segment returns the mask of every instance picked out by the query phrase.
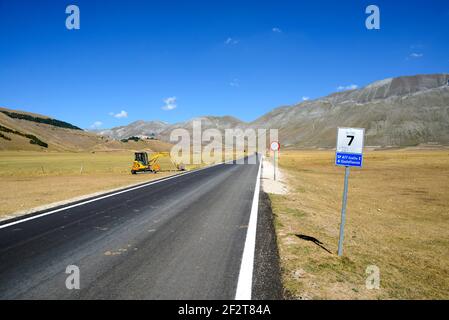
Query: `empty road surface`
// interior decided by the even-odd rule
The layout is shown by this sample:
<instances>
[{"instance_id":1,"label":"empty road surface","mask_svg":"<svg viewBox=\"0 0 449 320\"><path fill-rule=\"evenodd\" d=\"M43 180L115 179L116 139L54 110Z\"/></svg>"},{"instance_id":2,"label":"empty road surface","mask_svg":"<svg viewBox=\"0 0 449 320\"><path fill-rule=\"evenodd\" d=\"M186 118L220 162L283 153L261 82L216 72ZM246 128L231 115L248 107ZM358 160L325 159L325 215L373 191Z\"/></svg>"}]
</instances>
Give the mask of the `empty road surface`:
<instances>
[{"instance_id":1,"label":"empty road surface","mask_svg":"<svg viewBox=\"0 0 449 320\"><path fill-rule=\"evenodd\" d=\"M18 223L4 222L0 223L0 299L234 299L236 291L259 167L259 164L222 164L130 190L77 205L67 205L59 211ZM80 271L80 290L70 290L66 289L66 268L70 265L76 265ZM256 253L256 257L266 256L268 252ZM257 270L266 268L254 266Z\"/></svg>"}]
</instances>

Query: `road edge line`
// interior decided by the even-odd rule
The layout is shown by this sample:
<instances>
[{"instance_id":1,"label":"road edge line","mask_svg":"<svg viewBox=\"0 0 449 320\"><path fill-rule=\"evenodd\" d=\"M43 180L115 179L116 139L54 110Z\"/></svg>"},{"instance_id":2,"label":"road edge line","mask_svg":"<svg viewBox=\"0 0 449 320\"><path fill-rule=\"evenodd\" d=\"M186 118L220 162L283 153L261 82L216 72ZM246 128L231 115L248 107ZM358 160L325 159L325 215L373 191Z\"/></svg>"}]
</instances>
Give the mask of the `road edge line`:
<instances>
[{"instance_id":1,"label":"road edge line","mask_svg":"<svg viewBox=\"0 0 449 320\"><path fill-rule=\"evenodd\" d=\"M263 159L263 156L259 156L259 167L255 187L250 215L242 259L239 274L236 292L235 296L235 300L251 300L252 288L255 250L256 240L257 224L259 201L260 187L261 167Z\"/></svg>"}]
</instances>

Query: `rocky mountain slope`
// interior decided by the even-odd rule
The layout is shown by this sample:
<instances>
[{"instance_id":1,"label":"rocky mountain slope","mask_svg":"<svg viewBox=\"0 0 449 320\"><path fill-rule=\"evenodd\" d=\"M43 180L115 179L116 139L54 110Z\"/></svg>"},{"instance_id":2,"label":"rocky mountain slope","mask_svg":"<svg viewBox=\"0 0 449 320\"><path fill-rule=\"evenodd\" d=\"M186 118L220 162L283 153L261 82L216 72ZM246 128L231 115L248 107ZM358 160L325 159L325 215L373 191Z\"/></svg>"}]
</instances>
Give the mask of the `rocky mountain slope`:
<instances>
[{"instance_id":1,"label":"rocky mountain slope","mask_svg":"<svg viewBox=\"0 0 449 320\"><path fill-rule=\"evenodd\" d=\"M12 116L7 112L19 112L12 110L0 108L0 128L8 128L0 130L0 150L22 149L29 150L51 149L60 150L127 149L145 149L149 144L141 145L133 141L123 144L120 140L135 136L144 136L157 138L166 142L170 142L170 133L177 128L184 128L191 132L193 121L201 121L202 131L213 128L221 130L238 128L242 129L253 128L278 129L280 143L286 147L335 147L336 129L344 126L366 128L366 146L415 146L421 144L434 144L449 145L449 74L431 74L391 78L375 82L363 88L335 93L319 99L303 102L296 105L278 108L249 123L230 116L205 116L174 124L169 124L159 121L137 121L125 126L94 132L87 132L63 122L43 116L22 112L23 116ZM170 145L158 140L150 140L154 149L169 149ZM29 121L32 117L42 118L38 121Z\"/></svg>"},{"instance_id":2,"label":"rocky mountain slope","mask_svg":"<svg viewBox=\"0 0 449 320\"><path fill-rule=\"evenodd\" d=\"M110 137L111 138L119 140L128 138L133 136L137 136L156 137L161 132L169 126L169 124L165 122L159 121L146 121L140 120L131 123L125 126L115 127L110 129L102 130L98 130L94 131L101 135Z\"/></svg>"},{"instance_id":3,"label":"rocky mountain slope","mask_svg":"<svg viewBox=\"0 0 449 320\"><path fill-rule=\"evenodd\" d=\"M65 151L74 152L97 151L128 150L139 150L166 151L170 150L171 145L163 142L154 140L142 141L130 141L125 143L106 137L91 132L87 132L68 123L42 115L4 108L0 108L0 150L17 150L40 151Z\"/></svg>"},{"instance_id":4,"label":"rocky mountain slope","mask_svg":"<svg viewBox=\"0 0 449 320\"><path fill-rule=\"evenodd\" d=\"M323 98L304 102L294 106L285 107L276 109L251 123L250 127L259 127L278 128L281 142L287 146L312 147L334 147L337 126L360 127L366 129L366 145L385 146L412 146L422 143L449 144L449 74L437 74L435 75L421 75L388 79L379 81L360 89L336 93Z\"/></svg>"},{"instance_id":5,"label":"rocky mountain slope","mask_svg":"<svg viewBox=\"0 0 449 320\"><path fill-rule=\"evenodd\" d=\"M271 128L279 130L279 139L284 146L291 147L334 147L337 128L344 126L366 128L366 145L387 147L388 146L413 146L427 143L449 145L449 74L432 74L392 78L378 81L360 89L338 92L316 100L306 101L296 105L277 108L252 122L246 123L230 116L220 117L214 117L210 116L195 118L188 121L166 126L158 132L158 137L169 142L170 132L176 128L184 128L191 131L193 120L202 120L202 129L216 128L222 131L228 128ZM143 125L131 126L122 132L131 132L135 134L145 134L145 130L137 130Z\"/></svg>"}]
</instances>

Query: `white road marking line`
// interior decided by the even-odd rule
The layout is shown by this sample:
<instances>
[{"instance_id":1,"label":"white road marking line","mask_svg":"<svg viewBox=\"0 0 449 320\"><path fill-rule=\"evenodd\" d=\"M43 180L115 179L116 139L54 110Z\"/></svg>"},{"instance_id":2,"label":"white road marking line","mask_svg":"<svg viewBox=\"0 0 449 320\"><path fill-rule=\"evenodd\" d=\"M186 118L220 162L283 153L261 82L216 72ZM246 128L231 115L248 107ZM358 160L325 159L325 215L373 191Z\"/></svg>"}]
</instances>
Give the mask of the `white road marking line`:
<instances>
[{"instance_id":1,"label":"white road marking line","mask_svg":"<svg viewBox=\"0 0 449 320\"><path fill-rule=\"evenodd\" d=\"M255 246L256 242L257 221L259 201L260 186L261 166L263 157L262 156L258 158L260 162L258 171L253 199L250 216L246 237L244 249L241 263L235 298L235 300L251 300L252 290L252 283L254 263Z\"/></svg>"},{"instance_id":2,"label":"white road marking line","mask_svg":"<svg viewBox=\"0 0 449 320\"><path fill-rule=\"evenodd\" d=\"M32 220L39 218L69 209L84 205L90 203L111 197L124 193L132 191L152 185L158 183L180 177L185 175L190 174L215 167L220 165L227 164L234 160L229 161L220 163L210 166L196 170L190 171L165 178L134 187L96 198L71 205L40 214L39 214L26 218L2 225L0 225L0 229L2 229L24 222Z\"/></svg>"}]
</instances>

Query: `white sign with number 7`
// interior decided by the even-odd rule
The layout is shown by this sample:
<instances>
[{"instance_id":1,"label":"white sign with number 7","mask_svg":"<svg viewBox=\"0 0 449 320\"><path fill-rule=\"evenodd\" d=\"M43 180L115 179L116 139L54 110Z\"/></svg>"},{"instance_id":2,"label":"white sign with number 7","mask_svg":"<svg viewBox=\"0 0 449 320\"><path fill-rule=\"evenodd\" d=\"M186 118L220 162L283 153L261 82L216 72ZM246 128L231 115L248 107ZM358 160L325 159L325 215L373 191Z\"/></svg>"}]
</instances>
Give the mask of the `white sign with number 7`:
<instances>
[{"instance_id":1,"label":"white sign with number 7","mask_svg":"<svg viewBox=\"0 0 449 320\"><path fill-rule=\"evenodd\" d=\"M338 152L356 154L363 154L364 138L364 128L338 128L337 146L336 151Z\"/></svg>"}]
</instances>

